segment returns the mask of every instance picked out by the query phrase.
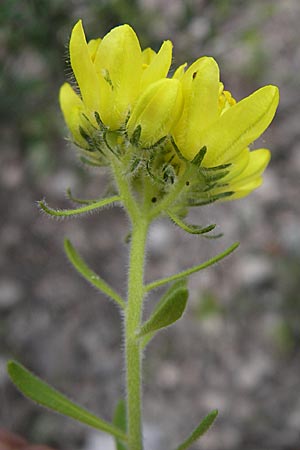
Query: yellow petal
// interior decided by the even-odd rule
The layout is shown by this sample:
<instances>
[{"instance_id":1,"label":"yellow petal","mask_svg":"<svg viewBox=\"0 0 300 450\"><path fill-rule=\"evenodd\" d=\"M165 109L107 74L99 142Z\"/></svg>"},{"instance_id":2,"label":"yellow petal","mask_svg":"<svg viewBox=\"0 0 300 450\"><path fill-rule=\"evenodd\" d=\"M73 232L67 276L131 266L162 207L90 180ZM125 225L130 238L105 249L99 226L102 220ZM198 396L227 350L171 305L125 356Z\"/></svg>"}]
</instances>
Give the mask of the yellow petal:
<instances>
[{"instance_id":1,"label":"yellow petal","mask_svg":"<svg viewBox=\"0 0 300 450\"><path fill-rule=\"evenodd\" d=\"M104 123L112 129L118 129L124 122L135 101L139 91L140 82L142 71L142 55L138 39L132 28L128 25L122 25L111 30L102 40L97 51L95 59L95 65L101 85L101 103L100 116Z\"/></svg>"},{"instance_id":2,"label":"yellow petal","mask_svg":"<svg viewBox=\"0 0 300 450\"><path fill-rule=\"evenodd\" d=\"M83 138L80 133L80 126L82 126L81 122L82 114L85 110L83 102L68 83L64 83L60 88L59 99L61 109L66 123L72 135L75 142L76 143L83 148L87 148L87 143Z\"/></svg>"},{"instance_id":3,"label":"yellow petal","mask_svg":"<svg viewBox=\"0 0 300 450\"><path fill-rule=\"evenodd\" d=\"M187 66L187 63L185 63L183 64L177 68L173 75L173 78L178 79L182 79L183 75L184 77L185 70Z\"/></svg>"},{"instance_id":4,"label":"yellow petal","mask_svg":"<svg viewBox=\"0 0 300 450\"><path fill-rule=\"evenodd\" d=\"M269 162L271 157L270 151L267 149L259 149L250 152L249 156L249 160L246 168L237 176L231 181L231 185L236 189L242 187L246 184L259 176L263 173Z\"/></svg>"},{"instance_id":5,"label":"yellow petal","mask_svg":"<svg viewBox=\"0 0 300 450\"><path fill-rule=\"evenodd\" d=\"M219 69L217 64L213 58L204 57L197 60L185 73L182 79L184 102L184 106L183 113L174 131L174 138L182 154L188 159L192 159L204 144L201 145L200 136L207 127L217 120L218 116L219 82Z\"/></svg>"},{"instance_id":6,"label":"yellow petal","mask_svg":"<svg viewBox=\"0 0 300 450\"><path fill-rule=\"evenodd\" d=\"M152 49L149 47L142 51L142 64L146 66L149 66L152 61L155 57L156 56L156 52Z\"/></svg>"},{"instance_id":7,"label":"yellow petal","mask_svg":"<svg viewBox=\"0 0 300 450\"><path fill-rule=\"evenodd\" d=\"M243 197L261 185L262 181L261 176L270 160L270 151L266 149L260 149L249 152L246 148L241 154L245 155L247 150L248 154L248 158L247 163L243 170L239 172L235 171L234 176L225 176L220 183L226 183L226 185L213 190L213 195L223 192L230 191L234 191L234 195L227 198L230 200ZM243 161L243 165L245 165L245 161ZM243 155L243 160L246 160Z\"/></svg>"},{"instance_id":8,"label":"yellow petal","mask_svg":"<svg viewBox=\"0 0 300 450\"><path fill-rule=\"evenodd\" d=\"M233 195L228 197L226 197L221 201L233 200L242 198L248 195L254 190L261 186L262 182L262 177L256 177L255 179L239 188L236 188L236 189Z\"/></svg>"},{"instance_id":9,"label":"yellow petal","mask_svg":"<svg viewBox=\"0 0 300 450\"><path fill-rule=\"evenodd\" d=\"M100 101L98 79L94 65L91 59L81 20L79 20L72 31L70 42L70 55L71 65L80 90L83 101L88 109L93 112L98 110Z\"/></svg>"},{"instance_id":10,"label":"yellow petal","mask_svg":"<svg viewBox=\"0 0 300 450\"><path fill-rule=\"evenodd\" d=\"M94 39L90 40L87 44L90 57L92 61L93 62L94 62L95 56L99 46L101 42L101 38L97 38L99 39Z\"/></svg>"},{"instance_id":11,"label":"yellow petal","mask_svg":"<svg viewBox=\"0 0 300 450\"><path fill-rule=\"evenodd\" d=\"M229 174L222 178L222 182L227 183L238 176L244 171L247 166L249 162L250 156L250 152L248 148L245 148L237 157L230 161L231 165L228 169L225 170L229 170Z\"/></svg>"},{"instance_id":12,"label":"yellow petal","mask_svg":"<svg viewBox=\"0 0 300 450\"><path fill-rule=\"evenodd\" d=\"M173 125L178 119L181 112L182 104L182 95L180 81L172 79L161 79L148 87L139 99L127 124L129 135L132 135L137 126L141 125L141 133L140 140L143 146L147 146L153 144L163 137L167 135Z\"/></svg>"},{"instance_id":13,"label":"yellow petal","mask_svg":"<svg viewBox=\"0 0 300 450\"><path fill-rule=\"evenodd\" d=\"M278 88L274 86L265 86L241 101L230 108L213 124L208 128L203 131L199 137L198 149L205 145L208 149L203 162L205 166L212 166L217 164L229 162L234 158L246 147L261 135L272 121L278 104L279 98Z\"/></svg>"},{"instance_id":14,"label":"yellow petal","mask_svg":"<svg viewBox=\"0 0 300 450\"><path fill-rule=\"evenodd\" d=\"M162 45L159 51L152 59L148 67L144 71L142 75L141 84L141 91L143 91L147 86L156 81L162 78L166 77L169 71L172 59L172 45L171 41L165 41Z\"/></svg>"}]
</instances>

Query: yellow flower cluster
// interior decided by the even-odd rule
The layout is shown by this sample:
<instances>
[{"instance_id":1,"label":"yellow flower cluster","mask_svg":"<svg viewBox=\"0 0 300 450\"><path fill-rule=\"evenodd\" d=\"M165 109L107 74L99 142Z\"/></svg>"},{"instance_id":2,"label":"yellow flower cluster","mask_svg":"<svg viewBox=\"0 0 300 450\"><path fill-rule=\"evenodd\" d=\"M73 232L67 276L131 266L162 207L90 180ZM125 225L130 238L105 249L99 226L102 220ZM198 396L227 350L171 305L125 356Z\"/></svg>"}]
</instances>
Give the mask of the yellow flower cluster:
<instances>
[{"instance_id":1,"label":"yellow flower cluster","mask_svg":"<svg viewBox=\"0 0 300 450\"><path fill-rule=\"evenodd\" d=\"M70 61L79 91L66 82L60 89L60 102L64 117L76 144L85 150L89 150L99 124L112 136L115 132L117 146L121 143L127 151L134 145L144 157L145 149L156 148L167 155L171 148L175 154L169 160L171 165L176 166L175 161L181 160L179 170L174 170L175 175L181 173L185 166L184 161L193 161L201 149L204 149L201 160L201 169L227 168L226 173L222 172L222 181L209 188L215 197L220 193L230 191L229 199L243 197L258 187L262 180L261 176L270 159L270 153L268 149L249 150L249 145L263 133L273 119L278 104L279 96L278 89L271 85L263 87L237 103L220 81L219 69L215 60L210 57L201 57L188 67L185 63L177 69L171 77L169 73L172 60L172 43L166 40L157 53L149 48L142 51L137 37L133 29L127 24L114 28L102 39L91 40L87 43L81 21L73 27L70 43Z\"/></svg>"}]
</instances>

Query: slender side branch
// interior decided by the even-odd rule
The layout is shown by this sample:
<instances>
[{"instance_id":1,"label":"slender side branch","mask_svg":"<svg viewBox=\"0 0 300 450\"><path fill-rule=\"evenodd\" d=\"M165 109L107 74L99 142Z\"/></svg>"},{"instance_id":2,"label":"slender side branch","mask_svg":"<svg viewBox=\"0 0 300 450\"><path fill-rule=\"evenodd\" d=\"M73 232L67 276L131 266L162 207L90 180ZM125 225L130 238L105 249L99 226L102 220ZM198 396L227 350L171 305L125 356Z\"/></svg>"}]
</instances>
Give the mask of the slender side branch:
<instances>
[{"instance_id":1,"label":"slender side branch","mask_svg":"<svg viewBox=\"0 0 300 450\"><path fill-rule=\"evenodd\" d=\"M192 274L202 270L216 263L224 258L230 254L239 246L239 242L236 242L228 248L223 252L214 257L207 261L201 264L185 270L177 274L172 275L168 277L160 279L150 283L145 286L145 291L148 292L154 289L170 282L175 281L188 276Z\"/></svg>"},{"instance_id":2,"label":"slender side branch","mask_svg":"<svg viewBox=\"0 0 300 450\"><path fill-rule=\"evenodd\" d=\"M65 239L64 246L66 254L69 260L77 271L89 282L94 286L112 299L120 305L122 309L125 309L126 304L122 298L102 279L94 272L89 268L77 252L68 239Z\"/></svg>"},{"instance_id":3,"label":"slender side branch","mask_svg":"<svg viewBox=\"0 0 300 450\"><path fill-rule=\"evenodd\" d=\"M52 216L61 217L65 217L77 215L81 214L98 209L113 203L121 201L120 197L116 195L109 198L106 198L88 205L79 208L73 209L53 209L48 206L44 200L38 202L39 207L46 213Z\"/></svg>"}]
</instances>

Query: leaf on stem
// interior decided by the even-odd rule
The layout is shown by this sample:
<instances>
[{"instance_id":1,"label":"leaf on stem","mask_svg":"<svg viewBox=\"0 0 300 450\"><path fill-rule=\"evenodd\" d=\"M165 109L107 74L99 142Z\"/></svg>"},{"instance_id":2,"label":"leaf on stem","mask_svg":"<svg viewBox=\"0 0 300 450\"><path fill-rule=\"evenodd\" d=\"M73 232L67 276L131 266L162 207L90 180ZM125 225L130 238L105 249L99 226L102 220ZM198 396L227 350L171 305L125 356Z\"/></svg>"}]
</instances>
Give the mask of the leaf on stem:
<instances>
[{"instance_id":1,"label":"leaf on stem","mask_svg":"<svg viewBox=\"0 0 300 450\"><path fill-rule=\"evenodd\" d=\"M8 373L12 381L15 385L24 395L40 405L44 406L54 411L74 419L91 427L105 432L122 440L126 440L127 438L126 434L115 426L99 418L85 409L70 400L62 394L43 381L38 377L34 375L23 366L15 361L9 361L7 367Z\"/></svg>"},{"instance_id":2,"label":"leaf on stem","mask_svg":"<svg viewBox=\"0 0 300 450\"><path fill-rule=\"evenodd\" d=\"M118 402L118 403L115 409L113 420L113 424L119 429L123 431L126 435L127 429L126 404L123 399ZM124 442L119 439L115 438L116 450L128 450L128 449Z\"/></svg>"},{"instance_id":3,"label":"leaf on stem","mask_svg":"<svg viewBox=\"0 0 300 450\"><path fill-rule=\"evenodd\" d=\"M112 197L103 199L89 204L79 208L73 209L53 209L48 206L44 200L38 202L39 207L41 208L43 212L47 213L49 215L56 217L67 217L81 214L101 208L115 202L121 201L119 196L114 196Z\"/></svg>"},{"instance_id":4,"label":"leaf on stem","mask_svg":"<svg viewBox=\"0 0 300 450\"><path fill-rule=\"evenodd\" d=\"M202 227L198 225L187 224L186 222L182 221L179 217L172 213L172 212L168 211L168 214L173 223L178 226L185 231L191 234L195 234L199 235L207 233L213 230L216 226L216 224L212 224L207 226L208 227Z\"/></svg>"},{"instance_id":5,"label":"leaf on stem","mask_svg":"<svg viewBox=\"0 0 300 450\"><path fill-rule=\"evenodd\" d=\"M174 281L187 277L192 274L202 270L220 261L230 254L239 246L239 242L236 242L225 250L225 251L219 254L205 262L199 265L190 268L178 273L165 278L160 279L150 283L145 286L146 292L168 283Z\"/></svg>"},{"instance_id":6,"label":"leaf on stem","mask_svg":"<svg viewBox=\"0 0 300 450\"><path fill-rule=\"evenodd\" d=\"M214 410L208 414L200 423L194 430L188 438L180 445L175 449L178 450L185 450L189 448L193 443L206 433L206 432L211 426L215 420L218 414L218 410Z\"/></svg>"},{"instance_id":7,"label":"leaf on stem","mask_svg":"<svg viewBox=\"0 0 300 450\"><path fill-rule=\"evenodd\" d=\"M148 334L171 325L179 319L182 315L185 309L187 303L188 295L188 290L186 286L186 280L181 280L173 285L165 294L159 302L149 319L142 325L140 330L138 333L138 337L142 337Z\"/></svg>"},{"instance_id":8,"label":"leaf on stem","mask_svg":"<svg viewBox=\"0 0 300 450\"><path fill-rule=\"evenodd\" d=\"M102 278L90 269L77 252L69 240L65 239L64 243L64 247L66 255L73 266L79 273L79 274L94 286L102 292L111 298L116 302L124 309L125 308L125 304L124 300L120 297L118 293L113 290Z\"/></svg>"},{"instance_id":9,"label":"leaf on stem","mask_svg":"<svg viewBox=\"0 0 300 450\"><path fill-rule=\"evenodd\" d=\"M75 197L74 197L70 188L67 188L66 192L67 198L71 201L75 203L85 205L97 203L98 199L83 199Z\"/></svg>"}]
</instances>

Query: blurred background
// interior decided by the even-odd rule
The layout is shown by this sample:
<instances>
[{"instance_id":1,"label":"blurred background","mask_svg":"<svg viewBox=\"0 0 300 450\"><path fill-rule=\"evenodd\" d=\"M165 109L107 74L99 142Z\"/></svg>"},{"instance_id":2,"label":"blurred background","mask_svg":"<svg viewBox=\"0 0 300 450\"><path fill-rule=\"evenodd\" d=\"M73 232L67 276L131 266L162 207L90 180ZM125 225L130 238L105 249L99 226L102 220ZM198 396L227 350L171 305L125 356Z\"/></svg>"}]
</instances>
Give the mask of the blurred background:
<instances>
[{"instance_id":1,"label":"blurred background","mask_svg":"<svg viewBox=\"0 0 300 450\"><path fill-rule=\"evenodd\" d=\"M113 26L128 22L134 27L144 48L150 45L157 50L165 38L174 42L174 65L190 62L204 54L217 58L225 86L238 100L265 84L277 84L281 92L280 107L274 122L256 147L265 146L272 149L272 160L259 190L243 200L205 207L191 213L189 220L199 224L217 223L223 238L211 241L198 237L189 237L162 219L151 228L147 266L148 281L190 266L211 257L239 239L241 247L225 261L190 278L191 295L188 310L181 321L157 337L149 347L144 362L144 407L146 450L168 450L185 437L203 416L217 407L221 413L214 427L193 449L220 450L300 450L300 444L300 201L300 43L299 38L300 0L208 0L190 1L168 0L2 0L0 4L0 114L1 118L0 183L1 212L0 255L0 427L22 435L31 442L48 444L59 450L111 450L111 444L106 436L35 406L19 394L8 380L5 370L6 361L14 357L59 389L108 420L117 401L124 393L121 345L122 333L118 309L75 274L63 253L63 237L68 236L93 269L124 293L128 250L124 240L128 230L128 222L121 209L109 209L100 213L70 220L51 220L38 211L36 201L44 197L54 207L69 207L64 193L69 186L80 197L97 197L104 191L106 176L97 170L86 169L77 161L76 151L66 139L67 133L58 104L58 88L70 75L67 46L72 26L81 17L89 39L104 35ZM158 290L148 301L146 311L150 310L160 294Z\"/></svg>"}]
</instances>

